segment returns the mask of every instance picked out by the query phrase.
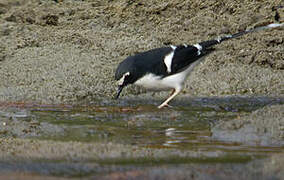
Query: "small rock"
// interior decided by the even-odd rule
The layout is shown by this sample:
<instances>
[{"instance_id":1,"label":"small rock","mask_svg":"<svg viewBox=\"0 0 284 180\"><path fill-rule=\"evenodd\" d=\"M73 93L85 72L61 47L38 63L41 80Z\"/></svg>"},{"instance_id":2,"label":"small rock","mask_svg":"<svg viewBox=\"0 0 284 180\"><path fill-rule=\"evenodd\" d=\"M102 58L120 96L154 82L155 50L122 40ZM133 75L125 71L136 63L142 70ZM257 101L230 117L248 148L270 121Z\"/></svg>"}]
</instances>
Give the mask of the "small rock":
<instances>
[{"instance_id":1,"label":"small rock","mask_svg":"<svg viewBox=\"0 0 284 180\"><path fill-rule=\"evenodd\" d=\"M46 25L50 25L57 26L58 24L59 17L55 15L52 15L48 14L48 15L42 17L42 18L45 22Z\"/></svg>"}]
</instances>

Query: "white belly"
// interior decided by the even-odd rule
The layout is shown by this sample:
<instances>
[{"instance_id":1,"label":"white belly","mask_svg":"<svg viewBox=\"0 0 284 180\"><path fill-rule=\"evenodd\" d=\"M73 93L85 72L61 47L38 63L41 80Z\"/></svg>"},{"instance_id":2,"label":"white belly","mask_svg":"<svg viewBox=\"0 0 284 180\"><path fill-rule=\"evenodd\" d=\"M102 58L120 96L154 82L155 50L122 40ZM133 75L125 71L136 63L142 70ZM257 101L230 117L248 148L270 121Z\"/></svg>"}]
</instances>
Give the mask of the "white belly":
<instances>
[{"instance_id":1,"label":"white belly","mask_svg":"<svg viewBox=\"0 0 284 180\"><path fill-rule=\"evenodd\" d=\"M178 86L181 86L185 78L185 77L181 76L183 75L177 74L161 79L159 76L155 76L154 74L148 74L146 75L137 81L136 80L135 84L143 87L148 89L155 90L167 90L175 88Z\"/></svg>"},{"instance_id":2,"label":"white belly","mask_svg":"<svg viewBox=\"0 0 284 180\"><path fill-rule=\"evenodd\" d=\"M191 72L192 72L193 68L201 62L201 60L198 60L187 68L187 69L179 73L171 75L161 79L161 77L150 73L148 74L147 74L133 84L141 86L148 89L161 91L162 90L166 90L180 88L183 86L184 82Z\"/></svg>"}]
</instances>

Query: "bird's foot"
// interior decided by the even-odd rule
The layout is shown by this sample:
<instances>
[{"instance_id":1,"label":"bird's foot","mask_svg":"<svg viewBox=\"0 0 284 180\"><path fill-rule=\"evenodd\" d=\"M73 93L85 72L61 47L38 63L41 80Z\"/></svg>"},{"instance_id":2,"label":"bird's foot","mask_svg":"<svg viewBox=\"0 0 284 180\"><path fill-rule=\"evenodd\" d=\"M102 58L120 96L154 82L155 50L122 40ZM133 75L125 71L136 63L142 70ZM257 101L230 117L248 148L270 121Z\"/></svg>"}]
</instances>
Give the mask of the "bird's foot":
<instances>
[{"instance_id":1,"label":"bird's foot","mask_svg":"<svg viewBox=\"0 0 284 180\"><path fill-rule=\"evenodd\" d=\"M159 109L166 107L168 108L172 108L174 107L167 104L168 103L164 103L158 106Z\"/></svg>"}]
</instances>

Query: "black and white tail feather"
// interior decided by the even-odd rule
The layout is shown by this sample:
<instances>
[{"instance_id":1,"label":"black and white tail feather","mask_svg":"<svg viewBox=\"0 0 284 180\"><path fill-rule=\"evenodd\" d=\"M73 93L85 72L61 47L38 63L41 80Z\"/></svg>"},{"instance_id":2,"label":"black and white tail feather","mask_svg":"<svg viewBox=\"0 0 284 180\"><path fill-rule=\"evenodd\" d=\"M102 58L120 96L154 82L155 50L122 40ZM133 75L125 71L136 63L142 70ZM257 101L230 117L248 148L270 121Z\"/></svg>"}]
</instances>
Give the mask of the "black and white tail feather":
<instances>
[{"instance_id":1,"label":"black and white tail feather","mask_svg":"<svg viewBox=\"0 0 284 180\"><path fill-rule=\"evenodd\" d=\"M221 37L212 40L206 41L199 43L199 45L203 48L208 48L213 46L217 44L219 44L224 41L239 37L252 32L255 32L267 29L279 27L284 26L284 23L274 23L264 26L262 26L247 30L239 32L234 34Z\"/></svg>"},{"instance_id":2,"label":"black and white tail feather","mask_svg":"<svg viewBox=\"0 0 284 180\"><path fill-rule=\"evenodd\" d=\"M170 95L158 108L169 106L168 103L182 90L184 82L186 78L197 64L201 61L202 57L213 51L212 47L225 41L239 37L252 32L284 26L284 23L274 23L262 26L247 30L230 35L223 36L212 40L204 41L194 45L186 45L172 46L154 49L131 56L130 56L120 63L115 74L115 78L119 83L116 99L118 98L123 88L130 84L135 84L149 89L158 90L173 90Z\"/></svg>"}]
</instances>

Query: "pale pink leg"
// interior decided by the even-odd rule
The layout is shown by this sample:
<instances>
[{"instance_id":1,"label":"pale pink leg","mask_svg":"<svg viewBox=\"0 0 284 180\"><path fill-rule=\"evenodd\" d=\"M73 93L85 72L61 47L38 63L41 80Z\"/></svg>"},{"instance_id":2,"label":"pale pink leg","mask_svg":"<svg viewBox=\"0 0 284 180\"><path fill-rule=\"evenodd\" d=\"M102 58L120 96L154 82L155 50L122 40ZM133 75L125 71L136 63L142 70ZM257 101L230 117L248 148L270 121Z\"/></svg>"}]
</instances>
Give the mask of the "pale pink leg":
<instances>
[{"instance_id":1,"label":"pale pink leg","mask_svg":"<svg viewBox=\"0 0 284 180\"><path fill-rule=\"evenodd\" d=\"M168 105L169 101L171 101L181 90L181 88L176 88L178 89L174 89L171 93L169 97L160 105L158 107L159 109L165 107L172 107Z\"/></svg>"}]
</instances>

